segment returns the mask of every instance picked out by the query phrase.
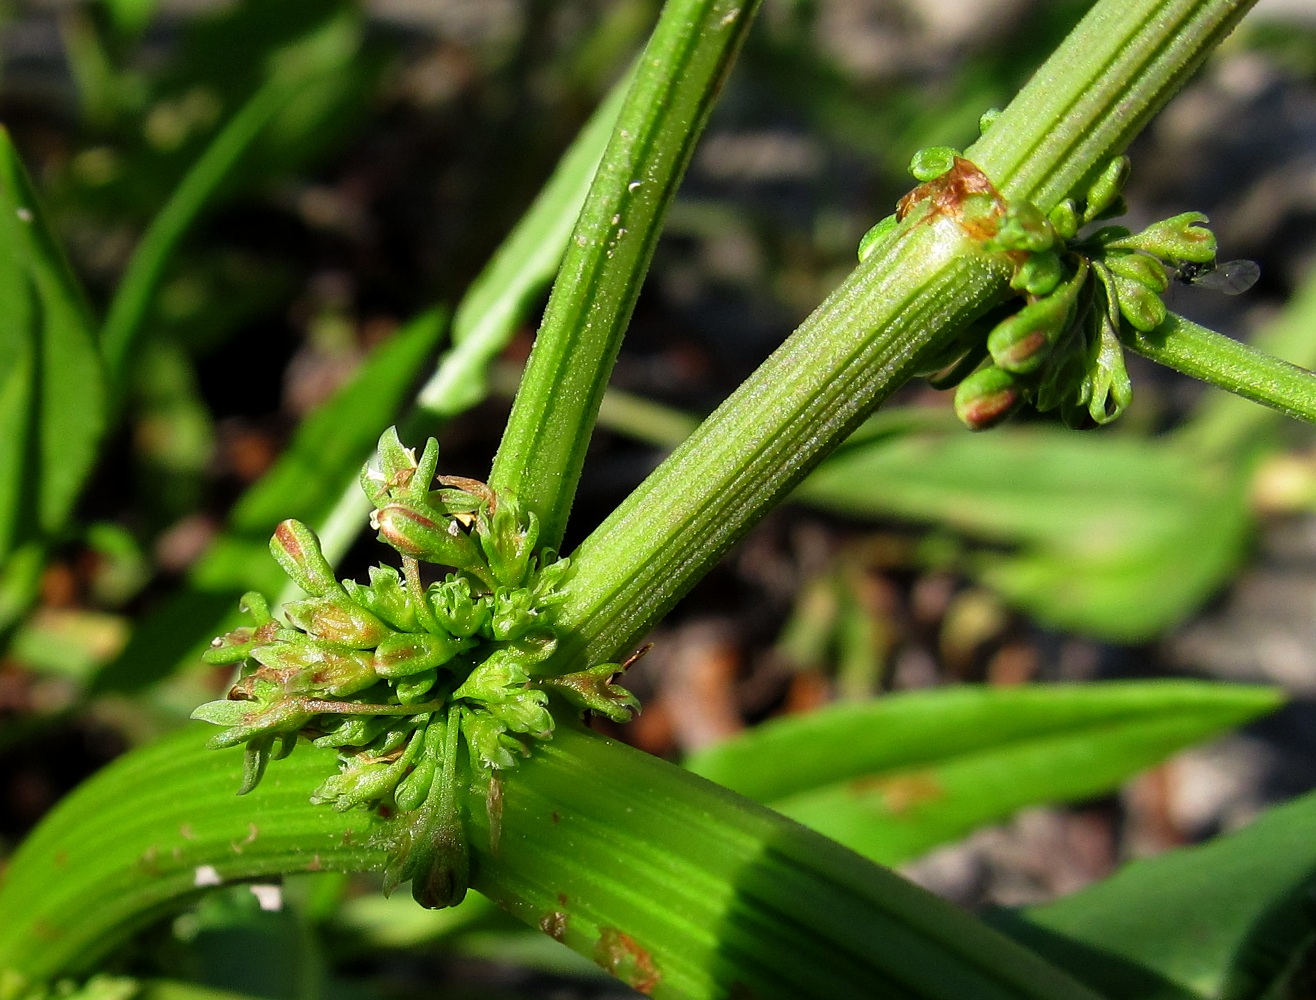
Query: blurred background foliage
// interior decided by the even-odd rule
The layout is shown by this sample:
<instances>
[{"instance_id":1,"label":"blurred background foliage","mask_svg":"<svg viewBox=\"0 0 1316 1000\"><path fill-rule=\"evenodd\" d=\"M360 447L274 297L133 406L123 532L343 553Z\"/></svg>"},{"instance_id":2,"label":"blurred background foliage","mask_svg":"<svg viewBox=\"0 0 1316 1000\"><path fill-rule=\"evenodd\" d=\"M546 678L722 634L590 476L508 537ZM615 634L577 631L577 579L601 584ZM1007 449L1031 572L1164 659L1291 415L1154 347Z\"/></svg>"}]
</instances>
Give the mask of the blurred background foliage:
<instances>
[{"instance_id":1,"label":"blurred background foliage","mask_svg":"<svg viewBox=\"0 0 1316 1000\"><path fill-rule=\"evenodd\" d=\"M106 355L106 381L70 366L45 405L79 427L66 496L38 526L21 502L8 509L0 586L0 850L7 852L65 790L122 749L174 727L226 682L195 658L246 588L279 588L264 542L280 517L325 517L381 428L403 417L445 334L448 315L643 40L658 11L655 0L371 0L33 2L1 6L0 114L80 285L61 299ZM618 735L673 760L699 753L762 721L837 702L880 706L886 693L979 680L1002 690L1029 681L1198 676L1278 683L1296 700L1267 723L1170 763L1118 791L1124 776L1251 713L1203 715L1176 735L1141 730L1109 774L1066 784L1039 780L1022 795L871 844L861 830L854 844L966 903L1031 904L1109 873L1118 862L1240 825L1268 803L1312 786L1316 568L1316 456L1308 430L1141 364L1134 372L1138 400L1118 428L1077 436L1025 415L1003 430L973 437L953 423L944 394L913 385L824 466L676 611L632 674L646 712ZM1089 5L1079 0L767 0L670 217L591 451L567 544L568 550L852 268L858 239L911 186L904 165L919 146L968 143L983 109L1004 104ZM1304 4L1265 3L1133 149L1132 225L1193 208L1210 214L1225 256L1258 259L1263 282L1241 301L1178 288L1170 307L1308 366L1316 364L1313 221L1316 194L1316 21ZM550 939L513 932L481 900L435 915L336 875L289 881L290 908L265 914L245 890L222 891L147 938L121 968L262 996L349 996L404 992L422 977L483 996L603 995L625 990L591 979ZM483 477L534 325L529 315L498 359L491 397L442 427L445 472ZM854 807L815 798L803 814L842 839ZM1062 798L1068 809L1035 809L917 861L920 852L1019 808ZM899 760L881 788L887 814L920 797ZM376 557L360 543L341 562L351 576ZM226 958L244 953L246 980Z\"/></svg>"}]
</instances>

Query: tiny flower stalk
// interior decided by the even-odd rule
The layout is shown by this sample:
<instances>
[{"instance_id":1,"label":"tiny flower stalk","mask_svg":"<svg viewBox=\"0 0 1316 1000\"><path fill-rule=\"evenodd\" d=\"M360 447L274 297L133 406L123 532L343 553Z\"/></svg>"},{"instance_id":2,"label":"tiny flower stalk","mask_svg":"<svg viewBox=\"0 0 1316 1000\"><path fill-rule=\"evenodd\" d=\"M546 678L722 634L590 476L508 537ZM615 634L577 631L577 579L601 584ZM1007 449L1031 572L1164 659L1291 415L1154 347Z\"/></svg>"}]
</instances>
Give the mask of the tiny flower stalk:
<instances>
[{"instance_id":1,"label":"tiny flower stalk","mask_svg":"<svg viewBox=\"0 0 1316 1000\"><path fill-rule=\"evenodd\" d=\"M311 801L341 810L365 809L385 818L392 849L385 880L389 888L410 880L416 900L431 908L456 904L466 892L469 870L464 788L488 788L485 828L496 838L499 772L512 768L555 731L552 693L569 709L596 712L624 722L639 705L613 678L624 666L604 663L572 675L552 676L541 668L559 645L555 620L571 563L537 547L536 517L476 480L437 476L438 446L432 438L418 460L390 428L361 477L380 539L400 553L403 571L384 565L371 568L367 584L336 579L313 531L295 520L278 525L270 549L283 569L310 597L284 605L282 622L259 594L247 594L240 605L253 622L216 639L205 657L210 664L239 664L239 675L225 699L201 705L192 716L224 728L208 744L215 749L244 745L245 763L240 795L255 789L270 762L290 755L300 737L338 752L341 768L316 788ZM443 579L424 584L421 563L448 568Z\"/></svg>"}]
</instances>

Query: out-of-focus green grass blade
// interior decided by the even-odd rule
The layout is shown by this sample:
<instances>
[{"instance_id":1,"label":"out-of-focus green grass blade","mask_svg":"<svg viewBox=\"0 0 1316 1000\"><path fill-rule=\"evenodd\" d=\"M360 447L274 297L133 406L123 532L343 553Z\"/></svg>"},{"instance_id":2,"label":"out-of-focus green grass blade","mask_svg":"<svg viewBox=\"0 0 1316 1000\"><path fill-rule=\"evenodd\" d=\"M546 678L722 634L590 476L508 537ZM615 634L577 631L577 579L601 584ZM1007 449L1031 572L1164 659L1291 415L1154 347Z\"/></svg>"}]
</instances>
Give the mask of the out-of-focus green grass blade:
<instances>
[{"instance_id":1,"label":"out-of-focus green grass blade","mask_svg":"<svg viewBox=\"0 0 1316 1000\"><path fill-rule=\"evenodd\" d=\"M284 579L268 550L268 538L279 521L293 516L319 529L335 513L334 506L345 482L354 482L382 431L395 417L447 326L444 312L432 309L415 319L372 353L354 379L300 425L293 439L275 466L242 497L232 514L228 530L218 538L194 568L185 587L139 625L122 653L105 667L91 685L92 693L137 690L171 672L182 660L194 657L235 611L237 596L252 588L272 596L281 589ZM358 531L364 524L369 507L363 497L348 513Z\"/></svg>"},{"instance_id":2,"label":"out-of-focus green grass blade","mask_svg":"<svg viewBox=\"0 0 1316 1000\"><path fill-rule=\"evenodd\" d=\"M877 437L863 444L848 444L819 468L794 495L802 501L854 515L902 518L944 526L990 547L968 553L966 569L1045 623L1118 641L1144 640L1182 619L1223 582L1241 555L1251 526L1247 503L1248 464L1228 461L1210 462L1170 444L1123 436L1077 435L1058 429L1028 427L977 435L951 428Z\"/></svg>"},{"instance_id":3,"label":"out-of-focus green grass blade","mask_svg":"<svg viewBox=\"0 0 1316 1000\"><path fill-rule=\"evenodd\" d=\"M1140 682L1001 688L964 687L891 696L861 704L843 704L768 723L693 756L686 764L695 772L765 804L882 864L898 864L1028 805L1068 801L1104 792L1182 748L1212 737L1278 707L1284 697L1271 689L1190 682Z\"/></svg>"},{"instance_id":4,"label":"out-of-focus green grass blade","mask_svg":"<svg viewBox=\"0 0 1316 1000\"><path fill-rule=\"evenodd\" d=\"M568 725L503 778L501 837L491 848L482 789L468 803L475 889L656 998L699 1000L749 994L759 998L857 997L890 1000L1097 1000L1095 995L947 903L789 821L662 761ZM193 726L151 747L131 753L82 786L53 811L15 855L0 886L0 969L36 982L84 971L135 928L198 892L197 880L229 883L284 871L377 870L384 864L383 829L360 810L341 812L307 803L312 788L336 767L334 752L305 746L270 770L253 794L236 798L242 754L204 749L206 734Z\"/></svg>"},{"instance_id":5,"label":"out-of-focus green grass blade","mask_svg":"<svg viewBox=\"0 0 1316 1000\"><path fill-rule=\"evenodd\" d=\"M4 332L0 336L0 567L7 567L11 555L24 543L36 544L62 528L93 464L106 419L105 380L82 291L46 221L35 192L7 133L0 129L0 313L4 318ZM0 610L0 629L27 603L26 588L18 585ZM36 559L30 550L22 559Z\"/></svg>"},{"instance_id":6,"label":"out-of-focus green grass blade","mask_svg":"<svg viewBox=\"0 0 1316 1000\"><path fill-rule=\"evenodd\" d=\"M1310 795L1273 809L1241 831L1206 844L1130 864L1114 876L1057 902L998 917L997 925L1110 996L1140 1000L1180 1000L1187 997L1232 1000L1308 996L1303 989L1285 993L1285 977L1300 961L1309 960L1316 930L1312 899L1316 886L1316 795Z\"/></svg>"},{"instance_id":7,"label":"out-of-focus green grass blade","mask_svg":"<svg viewBox=\"0 0 1316 1000\"><path fill-rule=\"evenodd\" d=\"M275 117L295 108L304 97L317 95L319 83L346 71L360 44L358 18L344 14L316 28L311 35L273 57L267 79L233 115L193 165L152 222L134 252L109 307L102 333L102 347L114 391L123 393L134 353L161 281L173 255L197 219L210 204Z\"/></svg>"},{"instance_id":8,"label":"out-of-focus green grass blade","mask_svg":"<svg viewBox=\"0 0 1316 1000\"><path fill-rule=\"evenodd\" d=\"M150 22L156 11L158 0L102 0L102 5L110 21L119 33L130 36L139 34Z\"/></svg>"},{"instance_id":9,"label":"out-of-focus green grass blade","mask_svg":"<svg viewBox=\"0 0 1316 1000\"><path fill-rule=\"evenodd\" d=\"M487 392L487 369L555 275L632 78L630 72L615 85L571 145L537 198L467 291L454 313L452 345L417 398L417 406L433 419L449 419L481 401Z\"/></svg>"},{"instance_id":10,"label":"out-of-focus green grass blade","mask_svg":"<svg viewBox=\"0 0 1316 1000\"><path fill-rule=\"evenodd\" d=\"M1092 685L1047 685L1000 689L969 687L897 695L857 704L838 704L810 714L773 721L691 757L689 769L768 805L880 863L895 865L1028 805L1071 800L1102 793L1181 748L1224 732L1280 705L1283 695L1270 689L1189 682L1141 682Z\"/></svg>"}]
</instances>

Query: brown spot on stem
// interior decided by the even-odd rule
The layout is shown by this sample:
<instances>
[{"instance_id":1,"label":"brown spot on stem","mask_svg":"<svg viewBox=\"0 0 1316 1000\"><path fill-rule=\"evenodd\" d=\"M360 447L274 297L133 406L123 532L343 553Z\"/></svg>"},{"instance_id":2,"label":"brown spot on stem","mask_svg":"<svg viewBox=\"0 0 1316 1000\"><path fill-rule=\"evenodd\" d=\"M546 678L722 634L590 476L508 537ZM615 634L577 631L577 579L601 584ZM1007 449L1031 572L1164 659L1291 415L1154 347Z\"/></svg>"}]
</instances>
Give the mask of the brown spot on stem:
<instances>
[{"instance_id":1,"label":"brown spot on stem","mask_svg":"<svg viewBox=\"0 0 1316 1000\"><path fill-rule=\"evenodd\" d=\"M69 860L68 852L64 850L60 850L55 853L53 860L54 865L58 868L68 868Z\"/></svg>"},{"instance_id":2,"label":"brown spot on stem","mask_svg":"<svg viewBox=\"0 0 1316 1000\"><path fill-rule=\"evenodd\" d=\"M987 175L969 160L957 156L949 170L937 177L913 189L897 203L897 218L902 221L919 206L927 203L928 211L919 222L931 222L939 216L954 218L974 239L985 240L995 235L999 219L1006 209L1006 202Z\"/></svg>"},{"instance_id":3,"label":"brown spot on stem","mask_svg":"<svg viewBox=\"0 0 1316 1000\"><path fill-rule=\"evenodd\" d=\"M58 941L63 935L63 931L42 918L33 922L33 936L41 940L52 943Z\"/></svg>"},{"instance_id":4,"label":"brown spot on stem","mask_svg":"<svg viewBox=\"0 0 1316 1000\"><path fill-rule=\"evenodd\" d=\"M259 832L258 827L254 824L249 824L247 836L241 840L231 842L231 849L236 853L242 853L247 846L255 842Z\"/></svg>"},{"instance_id":5,"label":"brown spot on stem","mask_svg":"<svg viewBox=\"0 0 1316 1000\"><path fill-rule=\"evenodd\" d=\"M183 839L190 840L195 840L195 834L192 825L189 823L185 823L180 825L178 830L179 834Z\"/></svg>"},{"instance_id":6,"label":"brown spot on stem","mask_svg":"<svg viewBox=\"0 0 1316 1000\"><path fill-rule=\"evenodd\" d=\"M639 992L648 995L661 981L661 975L648 951L643 948L628 934L616 928L605 927L600 929L600 935L594 949L594 961L601 967Z\"/></svg>"},{"instance_id":7,"label":"brown spot on stem","mask_svg":"<svg viewBox=\"0 0 1316 1000\"><path fill-rule=\"evenodd\" d=\"M310 872L318 872L324 870L324 866L319 854L315 853L307 866L306 870Z\"/></svg>"},{"instance_id":8,"label":"brown spot on stem","mask_svg":"<svg viewBox=\"0 0 1316 1000\"><path fill-rule=\"evenodd\" d=\"M158 864L159 854L159 849L158 845L152 844L146 850L137 860L136 865L143 873L152 876L160 875L160 869Z\"/></svg>"},{"instance_id":9,"label":"brown spot on stem","mask_svg":"<svg viewBox=\"0 0 1316 1000\"><path fill-rule=\"evenodd\" d=\"M539 919L539 927L541 931L559 942L563 942L567 929L569 917L566 912L559 910L552 910Z\"/></svg>"},{"instance_id":10,"label":"brown spot on stem","mask_svg":"<svg viewBox=\"0 0 1316 1000\"><path fill-rule=\"evenodd\" d=\"M556 897L558 901L560 906L564 908L568 905L568 898L566 894L559 892Z\"/></svg>"},{"instance_id":11,"label":"brown spot on stem","mask_svg":"<svg viewBox=\"0 0 1316 1000\"><path fill-rule=\"evenodd\" d=\"M917 771L893 776L862 778L852 783L851 788L856 794L866 796L876 793L882 797L884 804L891 814L898 816L922 804L939 800L945 797L946 791L933 771Z\"/></svg>"},{"instance_id":12,"label":"brown spot on stem","mask_svg":"<svg viewBox=\"0 0 1316 1000\"><path fill-rule=\"evenodd\" d=\"M496 771L491 774L486 795L486 811L488 822L490 856L496 856L500 840L503 814L503 785Z\"/></svg>"},{"instance_id":13,"label":"brown spot on stem","mask_svg":"<svg viewBox=\"0 0 1316 1000\"><path fill-rule=\"evenodd\" d=\"M553 825L557 825L560 821L561 818L559 814L555 809L550 814L550 820Z\"/></svg>"}]
</instances>

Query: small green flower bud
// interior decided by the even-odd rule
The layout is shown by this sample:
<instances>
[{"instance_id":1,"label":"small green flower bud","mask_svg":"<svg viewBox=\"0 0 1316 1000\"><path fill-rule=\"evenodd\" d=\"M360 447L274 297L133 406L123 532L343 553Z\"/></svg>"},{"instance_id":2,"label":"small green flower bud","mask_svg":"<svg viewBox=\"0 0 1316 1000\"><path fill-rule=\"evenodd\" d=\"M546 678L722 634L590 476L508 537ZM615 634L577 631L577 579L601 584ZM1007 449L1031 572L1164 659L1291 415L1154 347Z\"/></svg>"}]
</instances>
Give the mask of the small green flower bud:
<instances>
[{"instance_id":1,"label":"small green flower bud","mask_svg":"<svg viewBox=\"0 0 1316 1000\"><path fill-rule=\"evenodd\" d=\"M390 795L402 775L394 763L378 761L359 765L330 776L315 789L309 799L314 804L332 804L337 811L345 811L356 806L363 806Z\"/></svg>"},{"instance_id":2,"label":"small green flower bud","mask_svg":"<svg viewBox=\"0 0 1316 1000\"><path fill-rule=\"evenodd\" d=\"M472 596L469 580L451 575L444 583L431 585L428 589L428 594L436 619L448 632L460 638L472 637L483 628L490 618L489 604Z\"/></svg>"},{"instance_id":3,"label":"small green flower bud","mask_svg":"<svg viewBox=\"0 0 1316 1000\"><path fill-rule=\"evenodd\" d=\"M1011 287L1032 296L1043 296L1050 295L1064 278L1064 271L1060 256L1054 250L1030 253L1024 262L1017 267L1010 283Z\"/></svg>"},{"instance_id":4,"label":"small green flower bud","mask_svg":"<svg viewBox=\"0 0 1316 1000\"><path fill-rule=\"evenodd\" d=\"M388 716L352 715L348 716L327 716L317 724L324 733L312 741L315 746L325 748L356 747L366 747L379 737L397 718Z\"/></svg>"},{"instance_id":5,"label":"small green flower bud","mask_svg":"<svg viewBox=\"0 0 1316 1000\"><path fill-rule=\"evenodd\" d=\"M486 710L504 726L507 731L526 735L542 741L551 737L554 726L552 716L546 707L548 696L543 690L530 689L518 693L518 697L499 702L486 703Z\"/></svg>"},{"instance_id":6,"label":"small green flower bud","mask_svg":"<svg viewBox=\"0 0 1316 1000\"><path fill-rule=\"evenodd\" d=\"M284 605L284 612L292 624L314 637L356 649L371 649L393 633L385 623L364 608L347 598L345 594L292 602Z\"/></svg>"},{"instance_id":7,"label":"small green flower bud","mask_svg":"<svg viewBox=\"0 0 1316 1000\"><path fill-rule=\"evenodd\" d=\"M434 667L426 670L397 679L394 684L394 689L400 704L416 704L425 700L438 681L438 673Z\"/></svg>"},{"instance_id":8,"label":"small green flower bud","mask_svg":"<svg viewBox=\"0 0 1316 1000\"><path fill-rule=\"evenodd\" d=\"M554 551L546 549L540 552L538 569L534 577L534 590L536 603L542 608L560 604L567 596L566 585L571 569L571 560L566 557L558 557Z\"/></svg>"},{"instance_id":9,"label":"small green flower bud","mask_svg":"<svg viewBox=\"0 0 1316 1000\"><path fill-rule=\"evenodd\" d=\"M1108 161L1093 181L1085 196L1083 219L1083 224L1113 214L1130 170L1130 162L1127 156L1117 156Z\"/></svg>"},{"instance_id":10,"label":"small green flower bud","mask_svg":"<svg viewBox=\"0 0 1316 1000\"><path fill-rule=\"evenodd\" d=\"M1077 207L1073 199L1064 199L1052 208L1048 215L1048 219L1058 236L1066 240L1075 238L1081 225Z\"/></svg>"},{"instance_id":11,"label":"small green flower bud","mask_svg":"<svg viewBox=\"0 0 1316 1000\"><path fill-rule=\"evenodd\" d=\"M529 680L525 667L519 662L514 647L505 647L496 650L474 669L452 695L453 700L462 699L490 702L509 699L524 693Z\"/></svg>"},{"instance_id":12,"label":"small green flower bud","mask_svg":"<svg viewBox=\"0 0 1316 1000\"><path fill-rule=\"evenodd\" d=\"M1144 253L1113 251L1102 256L1101 262L1112 273L1143 285L1157 295L1164 292L1169 287L1169 279L1165 267L1159 260Z\"/></svg>"},{"instance_id":13,"label":"small green flower bud","mask_svg":"<svg viewBox=\"0 0 1316 1000\"><path fill-rule=\"evenodd\" d=\"M538 518L530 511L522 517L519 507L511 497L504 497L492 513L486 507L478 517L476 534L494 579L503 586L518 587L525 581L539 533Z\"/></svg>"},{"instance_id":14,"label":"small green flower bud","mask_svg":"<svg viewBox=\"0 0 1316 1000\"><path fill-rule=\"evenodd\" d=\"M893 214L884 218L866 232L858 245L858 260L863 263L880 242L897 228L898 222L897 217Z\"/></svg>"},{"instance_id":15,"label":"small green flower bud","mask_svg":"<svg viewBox=\"0 0 1316 1000\"><path fill-rule=\"evenodd\" d=\"M374 684L377 679L370 657L352 648L332 642L304 640L269 645L259 648L253 657L265 667L291 675L283 689L290 693L316 693L342 697L360 692Z\"/></svg>"},{"instance_id":16,"label":"small green flower bud","mask_svg":"<svg viewBox=\"0 0 1316 1000\"><path fill-rule=\"evenodd\" d=\"M1099 426L1108 423L1119 417L1132 400L1132 385L1125 366L1123 351L1118 335L1119 311L1118 305L1111 302L1108 293L1105 308L1093 308L1093 329L1089 343L1086 372L1076 400L1078 404L1086 406L1087 413ZM1076 415L1062 408L1062 415L1072 423Z\"/></svg>"},{"instance_id":17,"label":"small green flower bud","mask_svg":"<svg viewBox=\"0 0 1316 1000\"><path fill-rule=\"evenodd\" d=\"M462 715L461 729L469 745L472 755L481 766L494 769L507 769L515 766L518 758L512 754L525 757L529 751L519 740L507 735L504 724L485 711L463 710Z\"/></svg>"},{"instance_id":18,"label":"small green flower bud","mask_svg":"<svg viewBox=\"0 0 1316 1000\"><path fill-rule=\"evenodd\" d=\"M1215 260L1217 249L1215 236L1204 224L1209 220L1200 212L1188 212L1177 216L1157 222L1138 233L1121 239L1107 242L1106 246L1111 249L1139 250L1167 260L1200 263L1209 263Z\"/></svg>"},{"instance_id":19,"label":"small green flower bud","mask_svg":"<svg viewBox=\"0 0 1316 1000\"><path fill-rule=\"evenodd\" d=\"M400 810L409 811L419 808L428 796L434 779L437 761L435 757L424 754L409 774L400 781L394 793L395 802Z\"/></svg>"},{"instance_id":20,"label":"small green flower bud","mask_svg":"<svg viewBox=\"0 0 1316 1000\"><path fill-rule=\"evenodd\" d=\"M237 722L229 724L229 728L212 738L206 745L211 748L230 747L249 740L259 735L277 732L294 734L309 723L315 714L305 710L300 699L291 697L277 699L268 703L235 702L246 706L248 710L240 715L230 712L224 715L215 709L207 709L207 714L219 718L238 718ZM197 716L205 721L210 721L206 716ZM212 707L218 703L212 702L207 704Z\"/></svg>"},{"instance_id":21,"label":"small green flower bud","mask_svg":"<svg viewBox=\"0 0 1316 1000\"><path fill-rule=\"evenodd\" d=\"M288 576L307 593L317 598L344 593L330 565L323 555L316 535L309 527L294 519L288 519L280 523L270 541L270 551Z\"/></svg>"},{"instance_id":22,"label":"small green flower bud","mask_svg":"<svg viewBox=\"0 0 1316 1000\"><path fill-rule=\"evenodd\" d=\"M362 470L361 481L362 489L376 506L384 505L395 490L404 490L410 483L417 465L414 451L402 445L395 426L391 426L383 432L378 442L375 456Z\"/></svg>"},{"instance_id":23,"label":"small green flower bud","mask_svg":"<svg viewBox=\"0 0 1316 1000\"><path fill-rule=\"evenodd\" d=\"M1119 311L1132 327L1142 332L1149 332L1161 324L1166 318L1167 310L1164 302L1157 293L1142 282L1129 279L1120 274L1112 274L1110 279L1114 294L1117 299Z\"/></svg>"},{"instance_id":24,"label":"small green flower bud","mask_svg":"<svg viewBox=\"0 0 1316 1000\"><path fill-rule=\"evenodd\" d=\"M1072 320L1077 299L1088 278L1090 267L1085 259L1080 258L1078 267L1071 278L1048 295L1032 302L997 324L986 337L987 346L998 367L1017 374L1032 373L1043 363Z\"/></svg>"},{"instance_id":25,"label":"small green flower bud","mask_svg":"<svg viewBox=\"0 0 1316 1000\"><path fill-rule=\"evenodd\" d=\"M225 727L234 727L242 725L250 710L250 703L225 699L208 702L198 706L191 714L189 718Z\"/></svg>"},{"instance_id":26,"label":"small green flower bud","mask_svg":"<svg viewBox=\"0 0 1316 1000\"><path fill-rule=\"evenodd\" d=\"M925 147L915 153L909 167L910 173L918 180L925 183L937 178L951 169L959 152L950 146Z\"/></svg>"},{"instance_id":27,"label":"small green flower bud","mask_svg":"<svg viewBox=\"0 0 1316 1000\"><path fill-rule=\"evenodd\" d=\"M459 653L475 644L473 639L459 639L450 635L439 635L428 633L404 633L391 636L380 643L375 651L373 662L374 670L381 676L387 678L403 677L436 668L446 663Z\"/></svg>"},{"instance_id":28,"label":"small green flower bud","mask_svg":"<svg viewBox=\"0 0 1316 1000\"><path fill-rule=\"evenodd\" d=\"M447 519L431 509L418 509L419 505L394 503L377 510L372 514L372 525L379 530L379 539L403 554L428 562L470 570L483 569L483 563L476 544L455 520Z\"/></svg>"},{"instance_id":29,"label":"small green flower bud","mask_svg":"<svg viewBox=\"0 0 1316 1000\"><path fill-rule=\"evenodd\" d=\"M537 683L560 694L571 704L582 711L589 711L604 716L618 723L629 721L633 714L640 710L640 703L632 693L611 679L624 669L617 663L605 663L574 673L539 679Z\"/></svg>"},{"instance_id":30,"label":"small green flower bud","mask_svg":"<svg viewBox=\"0 0 1316 1000\"><path fill-rule=\"evenodd\" d=\"M987 337L988 348L998 368L1018 374L1030 373L1038 368L1068 322L1071 314L1072 297L1056 294L1039 299L1023 308L997 325Z\"/></svg>"},{"instance_id":31,"label":"small green flower bud","mask_svg":"<svg viewBox=\"0 0 1316 1000\"><path fill-rule=\"evenodd\" d=\"M1024 251L1034 253L1049 250L1055 245L1056 235L1045 215L1031 202L1017 201L1011 203L999 221L996 233L986 244L989 250Z\"/></svg>"},{"instance_id":32,"label":"small green flower bud","mask_svg":"<svg viewBox=\"0 0 1316 1000\"><path fill-rule=\"evenodd\" d=\"M533 593L525 588L511 589L500 587L493 596L493 600L490 625L493 638L497 640L517 640L523 636L538 623L538 616Z\"/></svg>"},{"instance_id":33,"label":"small green flower bud","mask_svg":"<svg viewBox=\"0 0 1316 1000\"><path fill-rule=\"evenodd\" d=\"M350 580L343 581L343 586L350 599L371 612L396 630L407 632L420 631L415 608L409 599L399 573L391 566L374 566L369 569L370 582L367 586Z\"/></svg>"},{"instance_id":34,"label":"small green flower bud","mask_svg":"<svg viewBox=\"0 0 1316 1000\"><path fill-rule=\"evenodd\" d=\"M954 409L958 418L971 430L981 430L989 428L1004 420L1022 401L1022 390L1015 375L993 365L981 369L964 379L957 387L954 400Z\"/></svg>"},{"instance_id":35,"label":"small green flower bud","mask_svg":"<svg viewBox=\"0 0 1316 1000\"><path fill-rule=\"evenodd\" d=\"M358 806L369 805L390 796L420 754L423 742L420 734L414 734L405 751L394 761L369 760L357 763L326 779L311 795L311 803L316 804L333 803L336 810L343 811Z\"/></svg>"},{"instance_id":36,"label":"small green flower bud","mask_svg":"<svg viewBox=\"0 0 1316 1000\"><path fill-rule=\"evenodd\" d=\"M998 108L992 107L983 112L980 116L978 124L980 135L984 135L1001 114L1002 110Z\"/></svg>"}]
</instances>

